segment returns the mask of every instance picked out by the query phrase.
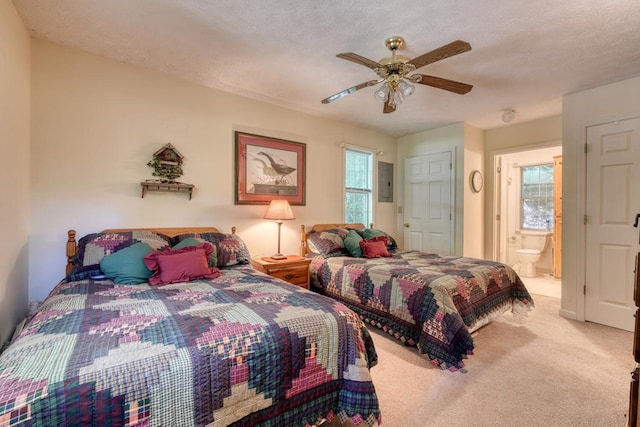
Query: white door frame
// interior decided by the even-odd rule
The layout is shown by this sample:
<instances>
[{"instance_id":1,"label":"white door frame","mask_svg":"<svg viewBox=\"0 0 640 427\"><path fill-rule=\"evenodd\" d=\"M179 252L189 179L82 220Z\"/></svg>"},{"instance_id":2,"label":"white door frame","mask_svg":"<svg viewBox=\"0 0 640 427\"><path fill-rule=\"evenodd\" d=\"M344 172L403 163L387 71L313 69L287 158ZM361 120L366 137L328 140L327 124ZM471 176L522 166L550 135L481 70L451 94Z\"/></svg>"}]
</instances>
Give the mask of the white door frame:
<instances>
[{"instance_id":1,"label":"white door frame","mask_svg":"<svg viewBox=\"0 0 640 427\"><path fill-rule=\"evenodd\" d=\"M575 317L569 312L563 309L559 310L564 317L581 321L585 321L585 300L584 289L586 282L586 226L582 219L586 214L586 200L587 196L586 179L586 173L587 157L584 148L577 150L577 180L576 189L577 213L575 251L576 255L576 308ZM638 113L624 115L613 117L589 120L581 124L579 135L579 142L582 147L585 147L587 142L587 128L608 123L613 123L617 121L638 118Z\"/></svg>"},{"instance_id":2,"label":"white door frame","mask_svg":"<svg viewBox=\"0 0 640 427\"><path fill-rule=\"evenodd\" d=\"M562 140L551 140L538 143L528 144L511 148L498 150L494 150L489 153L490 159L491 174L493 182L490 190L489 199L493 201L492 206L491 219L490 223L491 229L488 235L492 236L493 241L491 242L493 259L495 261L500 261L500 256L501 252L500 248L502 235L504 234L504 225L503 218L498 220L502 207L499 201L500 194L496 193L502 189L499 182L500 178L500 173L498 173L498 167L497 160L500 156L522 152L547 148L562 146Z\"/></svg>"},{"instance_id":3,"label":"white door frame","mask_svg":"<svg viewBox=\"0 0 640 427\"><path fill-rule=\"evenodd\" d=\"M501 155L493 155L491 158L492 165L490 170L493 172L493 184L492 193L494 196L490 199L493 200L491 222L493 231L492 260L496 261L500 261L502 252L501 248L501 244L496 244L496 242L501 242L501 236L503 235L501 211L502 203L502 196L501 167L502 169Z\"/></svg>"}]
</instances>

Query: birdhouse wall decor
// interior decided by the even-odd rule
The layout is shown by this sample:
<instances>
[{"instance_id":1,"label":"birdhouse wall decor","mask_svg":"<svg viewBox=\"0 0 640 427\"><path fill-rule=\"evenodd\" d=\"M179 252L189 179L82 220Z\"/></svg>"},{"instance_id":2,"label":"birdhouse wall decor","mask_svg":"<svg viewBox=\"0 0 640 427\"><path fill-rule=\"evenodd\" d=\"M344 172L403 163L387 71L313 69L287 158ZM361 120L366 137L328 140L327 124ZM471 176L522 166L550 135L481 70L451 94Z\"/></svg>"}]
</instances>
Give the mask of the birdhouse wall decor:
<instances>
[{"instance_id":1,"label":"birdhouse wall decor","mask_svg":"<svg viewBox=\"0 0 640 427\"><path fill-rule=\"evenodd\" d=\"M187 192L190 200L192 196L193 185L179 182L175 180L183 175L182 163L184 158L180 152L171 144L167 143L152 155L152 159L146 164L153 169L152 175L159 178L141 182L142 190L143 199L147 191L162 191Z\"/></svg>"},{"instance_id":2,"label":"birdhouse wall decor","mask_svg":"<svg viewBox=\"0 0 640 427\"><path fill-rule=\"evenodd\" d=\"M154 169L152 175L160 178L166 180L166 182L171 182L183 175L182 164L184 158L176 148L169 143L167 143L160 149L154 153L151 160L146 165Z\"/></svg>"}]
</instances>

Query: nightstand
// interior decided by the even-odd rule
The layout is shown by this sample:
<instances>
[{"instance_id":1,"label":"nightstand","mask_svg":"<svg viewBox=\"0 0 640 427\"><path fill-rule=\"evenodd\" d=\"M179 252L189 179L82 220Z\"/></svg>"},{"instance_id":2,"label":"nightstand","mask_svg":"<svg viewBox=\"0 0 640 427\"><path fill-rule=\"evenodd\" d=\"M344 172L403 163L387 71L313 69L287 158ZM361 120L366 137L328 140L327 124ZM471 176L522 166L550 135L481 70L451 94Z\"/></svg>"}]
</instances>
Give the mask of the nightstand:
<instances>
[{"instance_id":1,"label":"nightstand","mask_svg":"<svg viewBox=\"0 0 640 427\"><path fill-rule=\"evenodd\" d=\"M309 290L309 265L312 260L294 255L288 255L286 259L280 260L274 260L269 257L255 257L251 259L251 264L253 268L269 275L283 280Z\"/></svg>"}]
</instances>

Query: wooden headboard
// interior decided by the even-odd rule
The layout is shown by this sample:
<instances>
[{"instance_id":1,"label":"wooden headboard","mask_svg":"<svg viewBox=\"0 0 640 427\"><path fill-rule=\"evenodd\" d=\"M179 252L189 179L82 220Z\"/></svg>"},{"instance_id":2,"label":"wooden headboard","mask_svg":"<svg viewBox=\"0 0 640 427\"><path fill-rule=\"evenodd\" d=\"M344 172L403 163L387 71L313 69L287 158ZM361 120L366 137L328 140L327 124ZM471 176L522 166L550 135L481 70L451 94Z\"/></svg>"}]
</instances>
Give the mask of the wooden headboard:
<instances>
[{"instance_id":1,"label":"wooden headboard","mask_svg":"<svg viewBox=\"0 0 640 427\"><path fill-rule=\"evenodd\" d=\"M173 237L181 234L192 233L207 233L220 232L216 227L173 227L171 228L132 228L110 229L101 230L102 233L130 232L132 231L147 231L161 233ZM77 252L76 231L72 229L73 230L68 230L68 238L66 246L66 254L67 260L66 271L66 275L69 275L74 266L73 259ZM236 228L235 225L232 229L232 234L236 234Z\"/></svg>"},{"instance_id":2,"label":"wooden headboard","mask_svg":"<svg viewBox=\"0 0 640 427\"><path fill-rule=\"evenodd\" d=\"M325 224L316 224L311 227L310 231L306 232L304 224L301 227L301 232L300 237L301 241L300 246L300 256L305 256L311 252L308 247L307 241L310 234L327 230L339 228L357 229L361 229L366 228L363 224L359 223L329 223ZM369 226L373 229L373 223Z\"/></svg>"}]
</instances>

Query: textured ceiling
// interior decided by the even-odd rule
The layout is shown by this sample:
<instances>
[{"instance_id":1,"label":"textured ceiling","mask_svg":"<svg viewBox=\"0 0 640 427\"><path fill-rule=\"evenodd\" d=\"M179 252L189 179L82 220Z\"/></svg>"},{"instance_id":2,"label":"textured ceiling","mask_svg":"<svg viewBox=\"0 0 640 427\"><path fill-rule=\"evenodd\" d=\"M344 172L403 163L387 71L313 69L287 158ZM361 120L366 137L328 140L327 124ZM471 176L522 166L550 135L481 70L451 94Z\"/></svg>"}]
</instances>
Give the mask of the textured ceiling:
<instances>
[{"instance_id":1,"label":"textured ceiling","mask_svg":"<svg viewBox=\"0 0 640 427\"><path fill-rule=\"evenodd\" d=\"M32 36L167 73L188 81L383 132L396 137L463 121L485 130L503 125L500 110L512 107L517 111L513 124L561 113L561 96L640 75L640 7L637 0L506 0L397 0L393 1L359 0L13 0ZM373 99L374 88L369 87L327 105L319 100L349 87L376 78L369 68L337 58L336 53L353 52L376 61L389 55L383 40L397 34L406 40L401 53L412 58L458 39L469 42L473 50L421 68L419 72L473 84L471 93L460 95L422 85L392 114L382 114L382 105Z\"/></svg>"}]
</instances>

